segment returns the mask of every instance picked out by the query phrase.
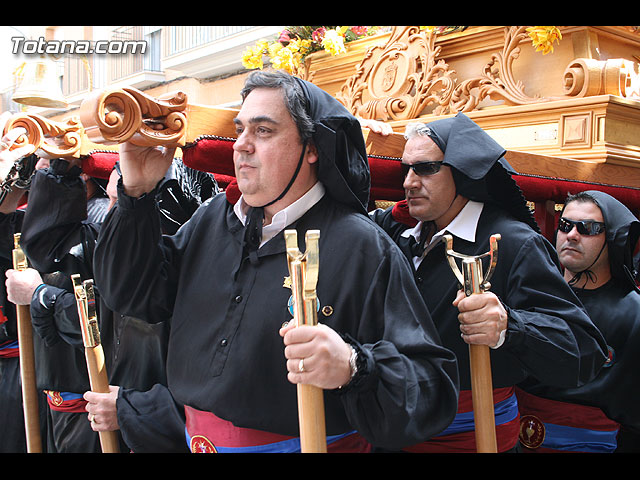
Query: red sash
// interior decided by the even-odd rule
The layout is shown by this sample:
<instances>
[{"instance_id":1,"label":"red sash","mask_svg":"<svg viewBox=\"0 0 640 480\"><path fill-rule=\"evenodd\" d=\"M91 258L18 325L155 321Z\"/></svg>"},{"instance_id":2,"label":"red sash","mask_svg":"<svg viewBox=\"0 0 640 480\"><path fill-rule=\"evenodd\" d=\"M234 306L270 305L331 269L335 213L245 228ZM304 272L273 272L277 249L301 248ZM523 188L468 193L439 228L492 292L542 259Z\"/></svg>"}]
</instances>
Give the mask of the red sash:
<instances>
[{"instance_id":1,"label":"red sash","mask_svg":"<svg viewBox=\"0 0 640 480\"><path fill-rule=\"evenodd\" d=\"M601 452L614 451L617 445L616 437L620 427L618 423L608 418L600 408L547 399L530 394L520 389L516 390L521 415L520 440L524 452L548 453L553 452Z\"/></svg>"},{"instance_id":2,"label":"red sash","mask_svg":"<svg viewBox=\"0 0 640 480\"><path fill-rule=\"evenodd\" d=\"M47 401L51 410L64 412L87 413L85 406L88 403L84 400L82 395L68 392L61 392L46 390L44 392L47 396Z\"/></svg>"},{"instance_id":3,"label":"red sash","mask_svg":"<svg viewBox=\"0 0 640 480\"><path fill-rule=\"evenodd\" d=\"M452 425L463 423L457 430L466 430L448 434L450 427L439 435L433 437L425 442L403 449L405 451L415 453L476 453L477 451L473 418L469 419L473 411L471 390L460 391L457 415ZM505 452L516 446L518 442L519 422L517 410L517 402L514 402L514 387L506 387L504 388L494 389L494 400L496 416L496 430L497 452Z\"/></svg>"},{"instance_id":4,"label":"red sash","mask_svg":"<svg viewBox=\"0 0 640 480\"><path fill-rule=\"evenodd\" d=\"M194 453L252 452L300 452L299 438L272 433L264 431L234 426L231 422L222 419L209 412L200 411L185 405L186 421L186 435L190 451ZM369 452L371 447L365 439L354 431L346 434L327 438L327 453L344 453Z\"/></svg>"}]
</instances>

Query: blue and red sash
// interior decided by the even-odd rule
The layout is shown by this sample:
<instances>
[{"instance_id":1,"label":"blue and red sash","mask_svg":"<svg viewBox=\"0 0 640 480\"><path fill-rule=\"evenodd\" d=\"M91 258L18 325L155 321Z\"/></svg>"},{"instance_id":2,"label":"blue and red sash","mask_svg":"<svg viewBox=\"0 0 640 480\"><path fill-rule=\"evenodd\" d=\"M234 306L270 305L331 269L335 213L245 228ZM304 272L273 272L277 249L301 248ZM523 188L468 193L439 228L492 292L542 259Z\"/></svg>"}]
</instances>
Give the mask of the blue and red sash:
<instances>
[{"instance_id":1,"label":"blue and red sash","mask_svg":"<svg viewBox=\"0 0 640 480\"><path fill-rule=\"evenodd\" d=\"M185 405L186 421L185 434L190 451L194 453L300 453L300 437L294 437L234 426L231 422L221 419L209 412L200 411ZM354 430L343 435L327 436L327 449L328 453L349 452L360 452L365 453L371 450L370 444Z\"/></svg>"},{"instance_id":2,"label":"blue and red sash","mask_svg":"<svg viewBox=\"0 0 640 480\"><path fill-rule=\"evenodd\" d=\"M475 453L477 450L475 436L475 426L471 390L462 390L459 396L458 411L452 423L444 431L425 442L403 449L405 451L416 453ZM512 449L518 442L519 421L518 404L515 394L514 387L497 388L493 391L497 447L498 452L503 452Z\"/></svg>"},{"instance_id":3,"label":"blue and red sash","mask_svg":"<svg viewBox=\"0 0 640 480\"><path fill-rule=\"evenodd\" d=\"M87 403L82 394L80 394L69 392L60 392L48 390L44 390L44 392L47 396L47 401L51 410L63 412L86 413L85 407Z\"/></svg>"},{"instance_id":4,"label":"blue and red sash","mask_svg":"<svg viewBox=\"0 0 640 480\"><path fill-rule=\"evenodd\" d=\"M14 341L10 341L4 344L0 345L0 358L13 358L19 356L19 348L18 341L16 340Z\"/></svg>"},{"instance_id":5,"label":"blue and red sash","mask_svg":"<svg viewBox=\"0 0 640 480\"><path fill-rule=\"evenodd\" d=\"M535 452L539 453L560 452L611 453L617 448L617 435L620 427L618 423L608 418L600 408L546 399L527 393L517 388L517 394L521 416L520 425L520 440L524 452Z\"/></svg>"}]
</instances>

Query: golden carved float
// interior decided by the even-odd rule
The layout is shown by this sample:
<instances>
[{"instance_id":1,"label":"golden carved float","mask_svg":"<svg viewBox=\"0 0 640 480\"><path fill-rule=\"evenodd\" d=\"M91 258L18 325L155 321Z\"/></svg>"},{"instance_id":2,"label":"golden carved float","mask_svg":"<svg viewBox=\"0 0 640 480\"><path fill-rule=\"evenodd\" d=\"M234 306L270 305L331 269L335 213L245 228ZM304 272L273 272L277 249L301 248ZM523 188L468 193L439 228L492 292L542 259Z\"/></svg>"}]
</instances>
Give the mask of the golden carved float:
<instances>
[{"instance_id":1,"label":"golden carved float","mask_svg":"<svg viewBox=\"0 0 640 480\"><path fill-rule=\"evenodd\" d=\"M356 115L388 122L396 131L401 132L405 124L415 119L430 121L441 116L464 112L507 149L547 156L578 159L591 162L607 162L623 165L637 166L640 161L640 78L638 70L638 53L640 49L640 34L629 32L626 27L560 27L563 37L553 54L543 56L532 48L524 26L501 27L497 26L474 27L445 36L434 36L418 27L396 26L390 33L350 43L347 54L336 58L322 52L309 55L304 71L308 79L335 96Z\"/></svg>"},{"instance_id":2,"label":"golden carved float","mask_svg":"<svg viewBox=\"0 0 640 480\"><path fill-rule=\"evenodd\" d=\"M640 189L640 84L636 57L640 46L640 35L621 27L560 27L563 37L553 54L544 56L532 49L523 26L502 27L496 26L472 27L444 36L432 35L418 27L396 26L388 33L351 42L346 53L335 57L321 51L308 56L301 75L335 96L353 113L362 118L384 120L397 134L384 138L363 128L370 156L392 163L399 161L404 144L401 133L407 123L414 120L429 121L463 111L508 150L508 160L522 174L598 183ZM81 151L86 152L99 145L112 146L127 139L146 145L179 146L183 152L205 137L234 139L235 129L232 120L238 110L189 103L189 90L169 94L151 89L144 92L123 88L95 92L84 101L79 111L83 130ZM398 179L393 176L383 179L391 191L392 185L401 193ZM157 130L148 127L149 119L162 120L165 128ZM232 165L226 167L226 174L233 175Z\"/></svg>"}]
</instances>

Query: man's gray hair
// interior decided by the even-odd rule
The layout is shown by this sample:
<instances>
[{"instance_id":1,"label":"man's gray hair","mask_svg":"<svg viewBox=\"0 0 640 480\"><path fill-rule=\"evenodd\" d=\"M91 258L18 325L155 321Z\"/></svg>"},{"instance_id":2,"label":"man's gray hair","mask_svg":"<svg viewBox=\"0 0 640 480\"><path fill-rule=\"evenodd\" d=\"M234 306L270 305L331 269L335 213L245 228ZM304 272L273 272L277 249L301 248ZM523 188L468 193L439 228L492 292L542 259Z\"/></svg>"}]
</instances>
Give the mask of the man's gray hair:
<instances>
[{"instance_id":1,"label":"man's gray hair","mask_svg":"<svg viewBox=\"0 0 640 480\"><path fill-rule=\"evenodd\" d=\"M408 123L405 127L405 131L404 135L405 139L409 140L410 139L417 136L430 136L431 130L425 123L417 122Z\"/></svg>"}]
</instances>

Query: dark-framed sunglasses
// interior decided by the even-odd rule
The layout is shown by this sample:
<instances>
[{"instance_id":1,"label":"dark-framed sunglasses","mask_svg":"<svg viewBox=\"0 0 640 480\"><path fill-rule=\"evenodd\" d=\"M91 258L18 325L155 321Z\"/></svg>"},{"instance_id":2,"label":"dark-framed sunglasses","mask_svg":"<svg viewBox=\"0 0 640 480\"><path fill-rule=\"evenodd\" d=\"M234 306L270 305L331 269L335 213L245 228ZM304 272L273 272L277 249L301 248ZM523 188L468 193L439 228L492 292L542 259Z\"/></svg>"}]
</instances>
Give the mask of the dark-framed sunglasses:
<instances>
[{"instance_id":1,"label":"dark-framed sunglasses","mask_svg":"<svg viewBox=\"0 0 640 480\"><path fill-rule=\"evenodd\" d=\"M582 235L592 236L597 235L605 231L605 223L589 220L575 221L560 217L557 229L567 234L576 226L578 232Z\"/></svg>"},{"instance_id":2,"label":"dark-framed sunglasses","mask_svg":"<svg viewBox=\"0 0 640 480\"><path fill-rule=\"evenodd\" d=\"M433 175L440 171L443 164L441 161L426 161L424 162L419 162L412 164L401 163L401 170L404 178L406 177L410 169L414 171L418 176L428 176Z\"/></svg>"}]
</instances>

